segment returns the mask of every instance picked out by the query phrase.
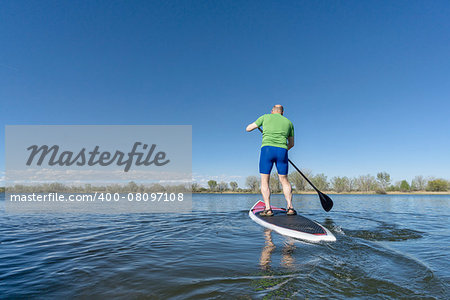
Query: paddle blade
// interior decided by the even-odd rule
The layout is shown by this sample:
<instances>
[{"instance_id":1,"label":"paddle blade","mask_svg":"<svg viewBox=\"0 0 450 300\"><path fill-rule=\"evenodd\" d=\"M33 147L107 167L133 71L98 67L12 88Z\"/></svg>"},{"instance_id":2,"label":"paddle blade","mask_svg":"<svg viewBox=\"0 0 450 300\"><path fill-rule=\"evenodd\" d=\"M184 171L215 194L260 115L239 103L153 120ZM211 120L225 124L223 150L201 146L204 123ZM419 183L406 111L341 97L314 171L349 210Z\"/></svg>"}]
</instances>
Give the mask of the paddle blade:
<instances>
[{"instance_id":1,"label":"paddle blade","mask_svg":"<svg viewBox=\"0 0 450 300\"><path fill-rule=\"evenodd\" d=\"M320 200L323 208L326 212L328 212L332 209L333 205L333 202L331 198L327 195L320 192L319 195Z\"/></svg>"}]
</instances>

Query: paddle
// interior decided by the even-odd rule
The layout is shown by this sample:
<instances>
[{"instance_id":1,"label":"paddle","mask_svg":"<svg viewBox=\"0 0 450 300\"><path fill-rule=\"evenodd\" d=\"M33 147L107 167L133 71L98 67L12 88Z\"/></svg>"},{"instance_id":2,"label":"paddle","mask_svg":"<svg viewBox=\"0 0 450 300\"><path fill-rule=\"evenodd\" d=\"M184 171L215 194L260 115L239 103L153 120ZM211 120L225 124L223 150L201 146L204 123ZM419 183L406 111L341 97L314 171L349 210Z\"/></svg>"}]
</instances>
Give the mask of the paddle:
<instances>
[{"instance_id":1,"label":"paddle","mask_svg":"<svg viewBox=\"0 0 450 300\"><path fill-rule=\"evenodd\" d=\"M331 198L327 195L318 190L313 184L297 167L290 159L288 159L289 163L300 173L303 177L314 189L317 192L321 202L323 209L327 212L328 212L332 209L333 205L333 202ZM263 131L258 126L258 130L262 133Z\"/></svg>"}]
</instances>

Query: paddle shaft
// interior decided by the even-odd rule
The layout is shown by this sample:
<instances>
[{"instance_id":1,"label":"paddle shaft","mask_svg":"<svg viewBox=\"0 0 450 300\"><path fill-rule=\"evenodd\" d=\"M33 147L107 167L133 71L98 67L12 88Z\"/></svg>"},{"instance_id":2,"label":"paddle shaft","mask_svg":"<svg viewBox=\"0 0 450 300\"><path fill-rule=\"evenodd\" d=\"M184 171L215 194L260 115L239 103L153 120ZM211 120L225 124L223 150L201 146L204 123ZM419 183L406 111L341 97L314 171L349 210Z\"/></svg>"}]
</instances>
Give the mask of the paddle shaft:
<instances>
[{"instance_id":1,"label":"paddle shaft","mask_svg":"<svg viewBox=\"0 0 450 300\"><path fill-rule=\"evenodd\" d=\"M316 191L316 192L320 192L309 179L305 176L293 162L289 159L288 158L289 163L301 174L304 178Z\"/></svg>"}]
</instances>

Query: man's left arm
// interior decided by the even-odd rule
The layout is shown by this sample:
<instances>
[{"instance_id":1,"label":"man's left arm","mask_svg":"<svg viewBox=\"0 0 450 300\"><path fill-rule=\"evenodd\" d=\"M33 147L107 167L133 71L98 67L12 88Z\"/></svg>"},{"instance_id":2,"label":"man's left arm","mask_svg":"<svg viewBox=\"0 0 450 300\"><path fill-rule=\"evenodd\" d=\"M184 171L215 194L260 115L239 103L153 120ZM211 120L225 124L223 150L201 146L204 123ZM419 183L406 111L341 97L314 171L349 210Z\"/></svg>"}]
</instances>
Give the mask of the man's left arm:
<instances>
[{"instance_id":1,"label":"man's left arm","mask_svg":"<svg viewBox=\"0 0 450 300\"><path fill-rule=\"evenodd\" d=\"M257 124L254 122L250 124L246 127L246 131L248 132L252 131L257 128L258 128Z\"/></svg>"},{"instance_id":2,"label":"man's left arm","mask_svg":"<svg viewBox=\"0 0 450 300\"><path fill-rule=\"evenodd\" d=\"M263 125L264 115L260 117L256 120L256 121L248 125L246 129L247 132L253 131L255 129Z\"/></svg>"}]
</instances>

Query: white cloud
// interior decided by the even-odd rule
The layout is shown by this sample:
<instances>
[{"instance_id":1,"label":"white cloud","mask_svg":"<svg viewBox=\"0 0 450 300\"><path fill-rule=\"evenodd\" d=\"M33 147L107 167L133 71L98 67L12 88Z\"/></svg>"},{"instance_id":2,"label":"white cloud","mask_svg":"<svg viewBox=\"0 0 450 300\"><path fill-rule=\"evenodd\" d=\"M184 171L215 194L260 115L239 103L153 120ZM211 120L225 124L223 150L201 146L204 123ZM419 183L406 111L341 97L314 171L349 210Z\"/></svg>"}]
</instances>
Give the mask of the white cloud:
<instances>
[{"instance_id":1,"label":"white cloud","mask_svg":"<svg viewBox=\"0 0 450 300\"><path fill-rule=\"evenodd\" d=\"M193 176L193 182L197 183L201 186L206 187L208 186L207 182L210 180L214 180L218 182L223 182L221 181L228 183L232 181L236 181L239 183L243 178L243 176L239 175L219 174L221 175L207 175L203 174L193 173L192 178Z\"/></svg>"},{"instance_id":2,"label":"white cloud","mask_svg":"<svg viewBox=\"0 0 450 300\"><path fill-rule=\"evenodd\" d=\"M124 172L120 170L66 170L44 169L27 169L25 170L8 170L6 177L2 176L4 183L7 182L8 186L16 184L48 183L53 182L58 182L67 184L86 183L96 184L103 183L124 182L133 181L141 183L160 182L158 183L189 182L191 179L191 173L171 172L143 171L137 170L131 170L128 172Z\"/></svg>"}]
</instances>

